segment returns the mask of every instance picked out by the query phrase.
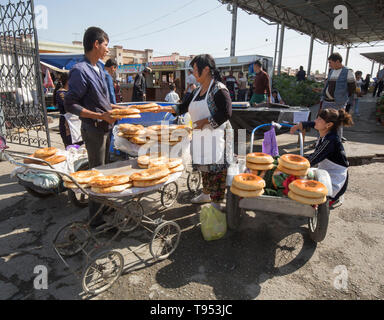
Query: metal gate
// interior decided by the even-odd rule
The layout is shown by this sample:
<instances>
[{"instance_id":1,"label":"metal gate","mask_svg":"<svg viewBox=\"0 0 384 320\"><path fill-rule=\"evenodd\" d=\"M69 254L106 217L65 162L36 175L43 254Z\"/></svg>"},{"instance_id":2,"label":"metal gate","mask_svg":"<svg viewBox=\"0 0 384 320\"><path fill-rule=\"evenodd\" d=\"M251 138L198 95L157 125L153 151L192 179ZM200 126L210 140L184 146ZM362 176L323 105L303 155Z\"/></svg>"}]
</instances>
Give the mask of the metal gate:
<instances>
[{"instance_id":1,"label":"metal gate","mask_svg":"<svg viewBox=\"0 0 384 320\"><path fill-rule=\"evenodd\" d=\"M7 5L0 5L0 107L0 134L6 138L8 143L12 143L37 147L51 146L45 104L43 93L42 76L40 69L40 61L33 0L25 0L14 2L10 0Z\"/></svg>"}]
</instances>

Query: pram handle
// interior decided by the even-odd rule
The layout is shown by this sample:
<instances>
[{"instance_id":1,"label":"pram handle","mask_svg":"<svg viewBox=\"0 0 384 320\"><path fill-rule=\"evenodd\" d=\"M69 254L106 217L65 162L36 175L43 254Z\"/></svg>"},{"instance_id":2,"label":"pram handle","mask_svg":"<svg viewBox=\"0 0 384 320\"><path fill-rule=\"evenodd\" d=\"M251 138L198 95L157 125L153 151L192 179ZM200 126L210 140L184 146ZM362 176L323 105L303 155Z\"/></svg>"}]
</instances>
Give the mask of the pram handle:
<instances>
[{"instance_id":1,"label":"pram handle","mask_svg":"<svg viewBox=\"0 0 384 320\"><path fill-rule=\"evenodd\" d=\"M47 162L42 160L41 162L46 164L51 168L37 168L17 161L12 157L16 157L24 159L40 160L39 159L23 156L6 151L1 152L3 153L7 161L17 166L23 167L29 169L43 172L48 173L53 173L58 175L62 177L63 176L67 177L74 184L81 190L84 194L89 195L87 191L81 187L75 179L67 173L56 170Z\"/></svg>"},{"instance_id":2,"label":"pram handle","mask_svg":"<svg viewBox=\"0 0 384 320\"><path fill-rule=\"evenodd\" d=\"M261 125L255 128L252 132L250 146L250 153L253 153L254 138L256 131L264 127L271 126L278 127L276 128L286 127L291 128L294 126L292 125L283 123L279 123L271 122L273 123L265 124ZM297 131L299 132L300 146L300 155L303 156L304 154L304 147L303 136L301 131Z\"/></svg>"}]
</instances>

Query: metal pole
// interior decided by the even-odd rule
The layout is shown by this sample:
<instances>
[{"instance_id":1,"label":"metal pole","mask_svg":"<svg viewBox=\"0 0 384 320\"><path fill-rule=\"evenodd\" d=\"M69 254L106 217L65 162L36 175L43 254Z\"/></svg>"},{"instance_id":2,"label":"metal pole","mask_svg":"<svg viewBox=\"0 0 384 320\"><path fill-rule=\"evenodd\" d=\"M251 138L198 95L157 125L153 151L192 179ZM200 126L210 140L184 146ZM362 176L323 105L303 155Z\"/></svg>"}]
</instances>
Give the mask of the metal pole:
<instances>
[{"instance_id":1,"label":"metal pole","mask_svg":"<svg viewBox=\"0 0 384 320\"><path fill-rule=\"evenodd\" d=\"M273 77L275 73L276 64L276 61L278 49L278 42L279 38L280 26L281 25L277 24L276 38L275 47L275 51L273 65Z\"/></svg>"},{"instance_id":2,"label":"metal pole","mask_svg":"<svg viewBox=\"0 0 384 320\"><path fill-rule=\"evenodd\" d=\"M314 36L315 35L311 34L311 38L310 47L309 56L307 72L307 77L309 80L310 76L312 62L313 50L314 40Z\"/></svg>"},{"instance_id":3,"label":"metal pole","mask_svg":"<svg viewBox=\"0 0 384 320\"><path fill-rule=\"evenodd\" d=\"M230 52L231 57L234 57L235 55L236 40L237 22L237 14L238 8L237 3L235 3L233 4L232 15L232 28L231 47L231 54Z\"/></svg>"},{"instance_id":4,"label":"metal pole","mask_svg":"<svg viewBox=\"0 0 384 320\"><path fill-rule=\"evenodd\" d=\"M349 56L350 51L350 47L347 47L347 51L346 55L345 66L348 66Z\"/></svg>"},{"instance_id":5,"label":"metal pole","mask_svg":"<svg viewBox=\"0 0 384 320\"><path fill-rule=\"evenodd\" d=\"M375 63L375 61L372 61L372 65L371 74L371 78L375 77L373 75L373 73Z\"/></svg>"},{"instance_id":6,"label":"metal pole","mask_svg":"<svg viewBox=\"0 0 384 320\"><path fill-rule=\"evenodd\" d=\"M42 77L40 71L39 72L40 66L40 60L39 49L38 36L36 27L35 22L34 3L33 0L29 0L31 1L31 8L32 20L34 33L35 53L34 51L35 60L36 82L37 94L41 101L41 107L43 108L45 125L46 127L46 131L48 147L51 147L51 142L49 129L48 122L47 111L44 98L43 87ZM39 146L40 148L40 141L38 141Z\"/></svg>"},{"instance_id":7,"label":"metal pole","mask_svg":"<svg viewBox=\"0 0 384 320\"><path fill-rule=\"evenodd\" d=\"M330 54L329 53L330 48L330 44L328 44L327 55L326 60L325 73L326 77L328 75L329 67L328 58Z\"/></svg>"},{"instance_id":8,"label":"metal pole","mask_svg":"<svg viewBox=\"0 0 384 320\"><path fill-rule=\"evenodd\" d=\"M281 75L282 60L283 52L284 38L285 28L285 24L283 21L281 24L281 31L280 40L279 53L278 70L278 75Z\"/></svg>"}]
</instances>

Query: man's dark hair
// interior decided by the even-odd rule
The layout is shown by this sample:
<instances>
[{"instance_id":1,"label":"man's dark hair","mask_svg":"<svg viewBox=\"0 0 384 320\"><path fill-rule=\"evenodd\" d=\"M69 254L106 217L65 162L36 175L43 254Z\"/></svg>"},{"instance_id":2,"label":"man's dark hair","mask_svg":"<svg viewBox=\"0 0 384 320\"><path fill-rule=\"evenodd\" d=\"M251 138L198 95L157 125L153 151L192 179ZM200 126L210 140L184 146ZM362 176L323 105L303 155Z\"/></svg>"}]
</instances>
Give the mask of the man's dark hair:
<instances>
[{"instance_id":1,"label":"man's dark hair","mask_svg":"<svg viewBox=\"0 0 384 320\"><path fill-rule=\"evenodd\" d=\"M328 59L329 60L336 62L336 61L340 61L341 64L343 61L343 60L342 56L338 53L334 53L330 55Z\"/></svg>"},{"instance_id":2,"label":"man's dark hair","mask_svg":"<svg viewBox=\"0 0 384 320\"><path fill-rule=\"evenodd\" d=\"M116 61L112 59L108 59L105 64L105 67L117 67L117 65Z\"/></svg>"},{"instance_id":3,"label":"man's dark hair","mask_svg":"<svg viewBox=\"0 0 384 320\"><path fill-rule=\"evenodd\" d=\"M109 42L109 38L107 34L101 29L97 27L91 27L86 30L86 31L83 38L83 44L85 53L86 53L92 50L95 42L98 41L99 43L103 43L105 41Z\"/></svg>"},{"instance_id":4,"label":"man's dark hair","mask_svg":"<svg viewBox=\"0 0 384 320\"><path fill-rule=\"evenodd\" d=\"M172 90L172 91L176 89L176 85L174 83L170 83L169 86L170 90Z\"/></svg>"},{"instance_id":5,"label":"man's dark hair","mask_svg":"<svg viewBox=\"0 0 384 320\"><path fill-rule=\"evenodd\" d=\"M260 61L258 60L254 62L254 64L260 67L262 67L262 65Z\"/></svg>"},{"instance_id":6,"label":"man's dark hair","mask_svg":"<svg viewBox=\"0 0 384 320\"><path fill-rule=\"evenodd\" d=\"M300 70L303 70L305 68L302 66L300 66Z\"/></svg>"}]
</instances>

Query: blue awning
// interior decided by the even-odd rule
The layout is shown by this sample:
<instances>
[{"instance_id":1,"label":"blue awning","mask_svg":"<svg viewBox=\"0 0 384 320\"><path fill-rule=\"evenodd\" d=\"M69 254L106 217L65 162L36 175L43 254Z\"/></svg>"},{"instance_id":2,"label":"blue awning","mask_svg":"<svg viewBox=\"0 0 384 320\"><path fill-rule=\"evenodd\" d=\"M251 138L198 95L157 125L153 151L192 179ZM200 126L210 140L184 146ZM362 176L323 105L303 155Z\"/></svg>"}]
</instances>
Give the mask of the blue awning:
<instances>
[{"instance_id":1,"label":"blue awning","mask_svg":"<svg viewBox=\"0 0 384 320\"><path fill-rule=\"evenodd\" d=\"M83 54L59 54L54 53L50 54L40 54L40 61L44 62L60 69L70 70L73 66L74 65L82 60L84 56Z\"/></svg>"}]
</instances>

